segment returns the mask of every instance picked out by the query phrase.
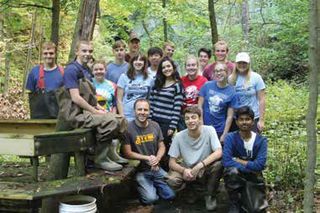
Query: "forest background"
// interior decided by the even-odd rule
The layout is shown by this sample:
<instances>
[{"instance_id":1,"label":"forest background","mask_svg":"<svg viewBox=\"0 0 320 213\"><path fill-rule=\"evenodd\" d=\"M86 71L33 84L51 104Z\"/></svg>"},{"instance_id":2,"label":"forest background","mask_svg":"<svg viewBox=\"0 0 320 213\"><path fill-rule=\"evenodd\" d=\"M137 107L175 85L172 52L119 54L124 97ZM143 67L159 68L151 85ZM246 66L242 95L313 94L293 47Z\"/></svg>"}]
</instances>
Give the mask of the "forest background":
<instances>
[{"instance_id":1,"label":"forest background","mask_svg":"<svg viewBox=\"0 0 320 213\"><path fill-rule=\"evenodd\" d=\"M113 59L111 45L115 37L127 40L129 31L134 30L140 36L142 49L146 51L150 46L157 46L162 47L163 42L167 39L175 43L176 47L174 58L183 69L184 60L188 54L197 54L197 50L201 47L212 48L212 38L209 14L209 2L213 2L218 38L226 40L229 44L229 59L234 60L236 54L240 51L248 51L252 58L252 68L262 75L267 85L266 129L264 133L269 138L268 165L264 173L268 186L268 197L272 208L296 212L301 210L302 206L306 159L307 139L305 115L307 111L308 95L308 12L308 0L218 0L214 1L202 0L152 0L148 1L140 0L109 0L100 1L93 36L95 58L103 58L108 61ZM49 41L52 37L52 10L58 5L60 9L58 59L58 63L65 65L69 60L69 55L81 0L22 0L0 0L0 119L28 119L28 105L26 96L23 90L23 83L28 72L33 65L40 63L41 59L40 49L42 41ZM320 169L317 165L316 172L315 203L320 206ZM0 162L12 159L0 155Z\"/></svg>"}]
</instances>

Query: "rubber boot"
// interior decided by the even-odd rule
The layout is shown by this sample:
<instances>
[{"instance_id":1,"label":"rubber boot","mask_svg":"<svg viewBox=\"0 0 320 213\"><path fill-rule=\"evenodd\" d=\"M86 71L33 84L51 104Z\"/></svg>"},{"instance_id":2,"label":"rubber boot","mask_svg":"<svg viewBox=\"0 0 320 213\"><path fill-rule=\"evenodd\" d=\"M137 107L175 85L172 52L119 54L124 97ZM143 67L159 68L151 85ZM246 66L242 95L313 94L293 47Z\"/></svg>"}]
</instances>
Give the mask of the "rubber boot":
<instances>
[{"instance_id":1,"label":"rubber boot","mask_svg":"<svg viewBox=\"0 0 320 213\"><path fill-rule=\"evenodd\" d=\"M128 164L129 162L128 160L120 156L117 151L119 142L119 140L115 139L113 139L109 150L108 149L108 153L107 155L111 160L117 162L115 163L124 164Z\"/></svg>"},{"instance_id":2,"label":"rubber boot","mask_svg":"<svg viewBox=\"0 0 320 213\"><path fill-rule=\"evenodd\" d=\"M97 169L98 168L109 171L117 171L122 169L123 168L122 165L119 164L111 160L107 157L107 154L110 148L111 148L111 144L109 143L98 143L96 147L96 153L94 159L94 165Z\"/></svg>"}]
</instances>

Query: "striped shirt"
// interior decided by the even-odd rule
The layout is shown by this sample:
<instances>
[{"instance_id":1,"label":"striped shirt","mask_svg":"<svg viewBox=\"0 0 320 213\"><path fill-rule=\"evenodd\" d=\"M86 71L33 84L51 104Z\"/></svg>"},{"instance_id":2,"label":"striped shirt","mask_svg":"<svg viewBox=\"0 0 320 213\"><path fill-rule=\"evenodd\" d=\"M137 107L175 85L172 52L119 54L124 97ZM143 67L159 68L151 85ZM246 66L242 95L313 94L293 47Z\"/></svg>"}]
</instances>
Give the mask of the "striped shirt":
<instances>
[{"instance_id":1,"label":"striped shirt","mask_svg":"<svg viewBox=\"0 0 320 213\"><path fill-rule=\"evenodd\" d=\"M180 118L182 103L183 105L183 88L178 82L168 87L163 87L157 90L156 89L152 89L150 97L150 103L151 107L150 118L155 121L161 123L169 123L169 129L176 130L178 122Z\"/></svg>"}]
</instances>

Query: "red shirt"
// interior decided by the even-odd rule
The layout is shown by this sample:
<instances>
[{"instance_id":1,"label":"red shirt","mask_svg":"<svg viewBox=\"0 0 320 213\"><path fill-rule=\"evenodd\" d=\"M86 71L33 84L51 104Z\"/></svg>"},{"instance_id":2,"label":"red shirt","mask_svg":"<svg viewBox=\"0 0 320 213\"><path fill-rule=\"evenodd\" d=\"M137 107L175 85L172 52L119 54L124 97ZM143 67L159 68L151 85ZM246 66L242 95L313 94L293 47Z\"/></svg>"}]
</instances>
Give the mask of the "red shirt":
<instances>
[{"instance_id":1,"label":"red shirt","mask_svg":"<svg viewBox=\"0 0 320 213\"><path fill-rule=\"evenodd\" d=\"M206 66L203 72L203 76L207 78L208 81L215 80L217 80L215 76L214 71L215 65L218 63L216 62L213 63ZM231 62L227 61L229 62L226 62L226 63L228 70L227 69L228 73L228 77L230 75L235 67L235 64Z\"/></svg>"},{"instance_id":2,"label":"red shirt","mask_svg":"<svg viewBox=\"0 0 320 213\"><path fill-rule=\"evenodd\" d=\"M198 101L198 98L201 87L207 82L207 79L204 77L200 75L197 76L196 79L195 79L191 81L188 77L187 75L181 78L182 83L184 88L184 98L183 109L189 106L197 105Z\"/></svg>"}]
</instances>

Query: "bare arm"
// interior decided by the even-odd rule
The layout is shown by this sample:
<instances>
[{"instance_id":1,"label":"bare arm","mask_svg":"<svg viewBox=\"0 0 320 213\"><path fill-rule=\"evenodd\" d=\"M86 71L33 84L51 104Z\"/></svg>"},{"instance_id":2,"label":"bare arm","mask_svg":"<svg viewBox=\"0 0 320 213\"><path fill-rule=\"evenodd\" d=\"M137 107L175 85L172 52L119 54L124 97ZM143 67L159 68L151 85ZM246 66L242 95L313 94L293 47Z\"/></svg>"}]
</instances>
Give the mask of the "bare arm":
<instances>
[{"instance_id":1,"label":"bare arm","mask_svg":"<svg viewBox=\"0 0 320 213\"><path fill-rule=\"evenodd\" d=\"M149 156L140 154L136 152L132 151L131 146L129 144L125 144L123 148L124 154L126 158L131 159L138 160L142 160L149 161Z\"/></svg>"},{"instance_id":2,"label":"bare arm","mask_svg":"<svg viewBox=\"0 0 320 213\"><path fill-rule=\"evenodd\" d=\"M206 166L212 164L213 162L218 160L221 159L222 155L222 148L219 148L212 153L206 158L202 161L205 165Z\"/></svg>"},{"instance_id":3,"label":"bare arm","mask_svg":"<svg viewBox=\"0 0 320 213\"><path fill-rule=\"evenodd\" d=\"M229 107L227 111L227 116L225 126L223 133L220 138L220 142L223 143L224 141L224 139L226 135L229 131L232 123L233 118L234 110L233 108Z\"/></svg>"},{"instance_id":4,"label":"bare arm","mask_svg":"<svg viewBox=\"0 0 320 213\"><path fill-rule=\"evenodd\" d=\"M170 169L179 173L182 174L184 180L186 180L190 181L194 179L195 179L196 176L193 175L192 170L191 168L187 168L183 167L179 164L176 162L176 158L170 157L169 164Z\"/></svg>"},{"instance_id":5,"label":"bare arm","mask_svg":"<svg viewBox=\"0 0 320 213\"><path fill-rule=\"evenodd\" d=\"M97 106L92 106L85 100L80 96L79 89L77 88L71 88L73 89L69 89L71 98L73 102L83 109L95 114L106 113L101 110L99 110L95 108Z\"/></svg>"},{"instance_id":6,"label":"bare arm","mask_svg":"<svg viewBox=\"0 0 320 213\"><path fill-rule=\"evenodd\" d=\"M121 115L123 115L123 108L122 104L123 106L123 100L122 102L123 98L124 92L123 88L118 87L117 90L117 105L118 113Z\"/></svg>"},{"instance_id":7,"label":"bare arm","mask_svg":"<svg viewBox=\"0 0 320 213\"><path fill-rule=\"evenodd\" d=\"M262 132L264 128L264 123L265 107L265 91L264 89L259 91L258 92L259 108L259 115L258 128L260 132Z\"/></svg>"},{"instance_id":8,"label":"bare arm","mask_svg":"<svg viewBox=\"0 0 320 213\"><path fill-rule=\"evenodd\" d=\"M157 161L159 162L165 153L166 148L165 147L164 143L161 141L158 145L158 151L156 157Z\"/></svg>"}]
</instances>

